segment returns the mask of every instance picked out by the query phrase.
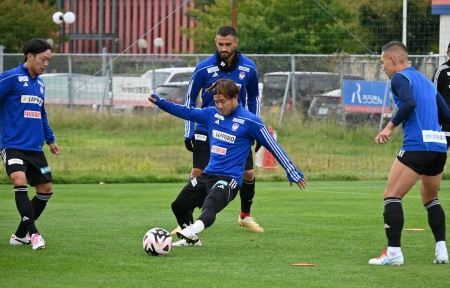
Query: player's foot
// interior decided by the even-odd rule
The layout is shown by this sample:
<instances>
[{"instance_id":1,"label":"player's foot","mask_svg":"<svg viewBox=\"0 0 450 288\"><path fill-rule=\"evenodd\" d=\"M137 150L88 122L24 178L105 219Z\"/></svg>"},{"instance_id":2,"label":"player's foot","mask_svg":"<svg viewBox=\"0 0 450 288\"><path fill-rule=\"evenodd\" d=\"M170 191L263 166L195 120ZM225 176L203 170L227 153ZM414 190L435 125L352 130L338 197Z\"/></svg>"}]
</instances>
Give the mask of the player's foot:
<instances>
[{"instance_id":1,"label":"player's foot","mask_svg":"<svg viewBox=\"0 0 450 288\"><path fill-rule=\"evenodd\" d=\"M389 257L386 250L383 250L382 255L376 258L370 259L368 263L374 265L380 265L395 266L399 266L404 264L404 258L402 253L399 255L395 257Z\"/></svg>"},{"instance_id":2,"label":"player's foot","mask_svg":"<svg viewBox=\"0 0 450 288\"><path fill-rule=\"evenodd\" d=\"M31 238L31 242L33 246L32 248L33 250L37 250L44 249L45 247L45 242L41 235L38 233L34 234L32 234Z\"/></svg>"},{"instance_id":3,"label":"player's foot","mask_svg":"<svg viewBox=\"0 0 450 288\"><path fill-rule=\"evenodd\" d=\"M264 229L257 223L253 217L246 217L243 219L242 220L240 216L238 218L238 224L242 227L247 228L253 232L257 232L260 233L264 232Z\"/></svg>"},{"instance_id":4,"label":"player's foot","mask_svg":"<svg viewBox=\"0 0 450 288\"><path fill-rule=\"evenodd\" d=\"M173 231L172 229L171 234L174 235L178 232L182 230L183 229L179 226L177 226Z\"/></svg>"},{"instance_id":5,"label":"player's foot","mask_svg":"<svg viewBox=\"0 0 450 288\"><path fill-rule=\"evenodd\" d=\"M189 243L184 239L182 239L176 242L174 242L172 246L179 247L193 247L193 246L197 247L201 247L203 245L198 237L198 241L194 243Z\"/></svg>"},{"instance_id":6,"label":"player's foot","mask_svg":"<svg viewBox=\"0 0 450 288\"><path fill-rule=\"evenodd\" d=\"M30 238L28 234L23 238L20 238L18 237L14 234L13 233L10 239L10 245L30 245L31 243L31 242Z\"/></svg>"},{"instance_id":7,"label":"player's foot","mask_svg":"<svg viewBox=\"0 0 450 288\"><path fill-rule=\"evenodd\" d=\"M200 240L197 235L197 234L193 232L190 226L189 226L178 232L176 232L176 235L181 239L187 240L185 241L190 244L195 244L198 242L200 242Z\"/></svg>"},{"instance_id":8,"label":"player's foot","mask_svg":"<svg viewBox=\"0 0 450 288\"><path fill-rule=\"evenodd\" d=\"M448 252L446 251L439 251L441 252L437 252L435 255L434 263L437 264L448 264Z\"/></svg>"}]
</instances>

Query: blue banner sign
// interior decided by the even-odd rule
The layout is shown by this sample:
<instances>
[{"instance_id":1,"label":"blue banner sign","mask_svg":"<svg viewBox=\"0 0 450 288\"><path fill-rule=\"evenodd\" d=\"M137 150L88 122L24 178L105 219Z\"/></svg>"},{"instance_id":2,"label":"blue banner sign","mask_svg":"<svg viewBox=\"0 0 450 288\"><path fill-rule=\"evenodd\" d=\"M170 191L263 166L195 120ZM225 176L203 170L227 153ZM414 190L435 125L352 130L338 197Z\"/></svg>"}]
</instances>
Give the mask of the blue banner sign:
<instances>
[{"instance_id":1,"label":"blue banner sign","mask_svg":"<svg viewBox=\"0 0 450 288\"><path fill-rule=\"evenodd\" d=\"M344 112L351 113L362 113L381 114L383 107L383 99L385 108L384 113L391 113L390 97L389 95L390 91L386 89L387 83L382 81L374 81L352 80L344 80L343 85L344 94L343 96Z\"/></svg>"}]
</instances>

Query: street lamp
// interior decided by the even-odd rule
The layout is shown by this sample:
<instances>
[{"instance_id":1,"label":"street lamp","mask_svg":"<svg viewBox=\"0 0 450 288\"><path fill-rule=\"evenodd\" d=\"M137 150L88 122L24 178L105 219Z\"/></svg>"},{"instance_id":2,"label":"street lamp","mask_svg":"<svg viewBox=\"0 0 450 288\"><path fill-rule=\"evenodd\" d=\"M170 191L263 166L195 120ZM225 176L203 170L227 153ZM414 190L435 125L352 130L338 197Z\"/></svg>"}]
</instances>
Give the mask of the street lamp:
<instances>
[{"instance_id":1,"label":"street lamp","mask_svg":"<svg viewBox=\"0 0 450 288\"><path fill-rule=\"evenodd\" d=\"M62 12L55 12L52 18L54 23L59 25L62 24L61 26L62 30L60 45L60 53L62 53L64 52L62 48L63 42L65 42L65 29L64 25L65 23L70 24L74 23L76 17L74 13L72 12L67 12L63 14Z\"/></svg>"},{"instance_id":2,"label":"street lamp","mask_svg":"<svg viewBox=\"0 0 450 288\"><path fill-rule=\"evenodd\" d=\"M154 39L153 43L156 48L157 46L157 50L158 54L160 52L160 48L164 46L164 41L162 38L158 37ZM153 77L152 86L152 90L155 91L156 87L156 83L155 66L155 56L154 53L152 58L153 60Z\"/></svg>"}]
</instances>

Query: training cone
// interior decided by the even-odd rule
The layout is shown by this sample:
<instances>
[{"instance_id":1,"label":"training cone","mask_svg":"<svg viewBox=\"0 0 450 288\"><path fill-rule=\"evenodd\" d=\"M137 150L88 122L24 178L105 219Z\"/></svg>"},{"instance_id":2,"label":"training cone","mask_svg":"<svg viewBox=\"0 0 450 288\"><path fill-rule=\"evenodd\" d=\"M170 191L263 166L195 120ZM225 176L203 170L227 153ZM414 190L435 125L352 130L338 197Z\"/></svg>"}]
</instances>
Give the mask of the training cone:
<instances>
[{"instance_id":1,"label":"training cone","mask_svg":"<svg viewBox=\"0 0 450 288\"><path fill-rule=\"evenodd\" d=\"M277 162L275 158L270 151L269 151L263 147L262 146L256 154L256 160L255 164L259 167L261 167L261 172L270 171L275 171L277 168ZM272 126L269 126L268 129L271 135L276 139L276 132L277 131L273 130Z\"/></svg>"}]
</instances>

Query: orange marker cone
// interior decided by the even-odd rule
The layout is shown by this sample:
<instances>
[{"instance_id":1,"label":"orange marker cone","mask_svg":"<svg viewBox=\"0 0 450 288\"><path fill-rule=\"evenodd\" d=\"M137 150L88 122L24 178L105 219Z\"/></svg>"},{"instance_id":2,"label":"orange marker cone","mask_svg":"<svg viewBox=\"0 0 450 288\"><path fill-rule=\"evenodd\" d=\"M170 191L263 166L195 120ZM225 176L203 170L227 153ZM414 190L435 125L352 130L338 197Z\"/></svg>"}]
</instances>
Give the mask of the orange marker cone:
<instances>
[{"instance_id":1,"label":"orange marker cone","mask_svg":"<svg viewBox=\"0 0 450 288\"><path fill-rule=\"evenodd\" d=\"M272 154L271 152L266 149L264 149L264 154L262 163L262 167L261 172L268 171L275 171L277 168L277 162L275 158ZM276 131L272 129L274 128L271 126L269 126L268 129L271 135L276 139Z\"/></svg>"}]
</instances>

